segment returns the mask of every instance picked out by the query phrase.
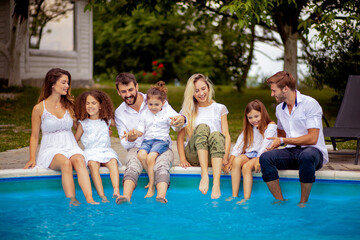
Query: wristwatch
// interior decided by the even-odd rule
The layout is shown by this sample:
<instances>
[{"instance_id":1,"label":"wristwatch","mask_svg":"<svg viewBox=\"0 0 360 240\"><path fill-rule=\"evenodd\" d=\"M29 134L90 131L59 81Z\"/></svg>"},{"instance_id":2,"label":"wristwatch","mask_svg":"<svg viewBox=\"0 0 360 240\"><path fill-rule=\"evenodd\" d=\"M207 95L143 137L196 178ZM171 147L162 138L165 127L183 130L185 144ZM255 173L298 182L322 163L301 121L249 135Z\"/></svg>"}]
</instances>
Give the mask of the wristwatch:
<instances>
[{"instance_id":1,"label":"wristwatch","mask_svg":"<svg viewBox=\"0 0 360 240\"><path fill-rule=\"evenodd\" d=\"M285 145L283 137L278 138L280 139L280 146L284 146Z\"/></svg>"}]
</instances>

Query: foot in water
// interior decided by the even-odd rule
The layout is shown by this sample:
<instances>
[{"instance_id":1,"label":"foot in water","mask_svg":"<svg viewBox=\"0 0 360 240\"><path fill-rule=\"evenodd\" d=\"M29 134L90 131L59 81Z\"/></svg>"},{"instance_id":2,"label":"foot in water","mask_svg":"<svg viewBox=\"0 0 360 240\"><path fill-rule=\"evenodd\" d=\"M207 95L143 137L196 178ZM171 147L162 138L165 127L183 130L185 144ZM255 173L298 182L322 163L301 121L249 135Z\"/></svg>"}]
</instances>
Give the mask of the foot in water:
<instances>
[{"instance_id":1,"label":"foot in water","mask_svg":"<svg viewBox=\"0 0 360 240\"><path fill-rule=\"evenodd\" d=\"M166 203L169 201L164 197L157 196L156 198L156 202L157 201L161 203Z\"/></svg>"},{"instance_id":2,"label":"foot in water","mask_svg":"<svg viewBox=\"0 0 360 240\"><path fill-rule=\"evenodd\" d=\"M106 203L110 202L109 201L106 196L100 196L101 200L102 198L101 202Z\"/></svg>"},{"instance_id":3,"label":"foot in water","mask_svg":"<svg viewBox=\"0 0 360 240\"><path fill-rule=\"evenodd\" d=\"M81 203L75 198L70 198L70 204L69 202L70 206L79 206Z\"/></svg>"},{"instance_id":4,"label":"foot in water","mask_svg":"<svg viewBox=\"0 0 360 240\"><path fill-rule=\"evenodd\" d=\"M155 187L153 186L151 187L150 188L149 186L148 191L144 198L152 198L150 197L154 196L155 192Z\"/></svg>"},{"instance_id":5,"label":"foot in water","mask_svg":"<svg viewBox=\"0 0 360 240\"><path fill-rule=\"evenodd\" d=\"M202 176L200 181L199 188L200 192L205 195L206 194L207 194L209 187L209 176L207 175L203 175L205 176Z\"/></svg>"},{"instance_id":6,"label":"foot in water","mask_svg":"<svg viewBox=\"0 0 360 240\"><path fill-rule=\"evenodd\" d=\"M216 184L214 184L212 188L211 199L216 199L220 198L221 194L220 187L220 185Z\"/></svg>"},{"instance_id":7,"label":"foot in water","mask_svg":"<svg viewBox=\"0 0 360 240\"><path fill-rule=\"evenodd\" d=\"M127 197L121 195L117 197L116 202L118 204L126 203L130 203L130 199Z\"/></svg>"}]
</instances>

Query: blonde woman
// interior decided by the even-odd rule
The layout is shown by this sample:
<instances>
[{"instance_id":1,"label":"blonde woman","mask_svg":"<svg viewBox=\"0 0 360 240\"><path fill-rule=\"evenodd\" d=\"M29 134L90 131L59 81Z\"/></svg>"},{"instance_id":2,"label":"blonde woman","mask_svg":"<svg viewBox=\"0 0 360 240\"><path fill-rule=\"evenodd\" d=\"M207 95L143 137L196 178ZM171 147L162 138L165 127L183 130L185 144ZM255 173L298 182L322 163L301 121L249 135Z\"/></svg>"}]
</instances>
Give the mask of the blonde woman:
<instances>
[{"instance_id":1,"label":"blonde woman","mask_svg":"<svg viewBox=\"0 0 360 240\"><path fill-rule=\"evenodd\" d=\"M220 177L223 164L227 164L227 160L229 156L231 140L229 135L227 117L228 111L225 105L217 103L213 100L214 92L211 81L204 74L194 74L189 79L187 83L184 95L184 99L181 112L187 119L187 126L179 131L177 140L177 144L180 160L180 166L185 168L192 166L201 166L201 177L199 189L203 194L207 194L209 186L208 166L212 166L213 174L213 184L211 198L216 199L221 196L220 185ZM184 146L184 140L186 136L187 141Z\"/></svg>"}]
</instances>

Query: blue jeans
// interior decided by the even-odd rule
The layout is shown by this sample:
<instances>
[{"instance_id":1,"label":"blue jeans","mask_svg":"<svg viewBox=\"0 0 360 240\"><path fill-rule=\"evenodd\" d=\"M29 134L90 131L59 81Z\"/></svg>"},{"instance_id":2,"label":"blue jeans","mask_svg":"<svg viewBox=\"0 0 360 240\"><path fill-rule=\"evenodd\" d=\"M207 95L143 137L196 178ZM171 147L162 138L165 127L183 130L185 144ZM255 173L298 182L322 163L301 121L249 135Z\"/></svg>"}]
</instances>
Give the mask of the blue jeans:
<instances>
[{"instance_id":1,"label":"blue jeans","mask_svg":"<svg viewBox=\"0 0 360 240\"><path fill-rule=\"evenodd\" d=\"M147 153L152 152L156 152L160 155L169 149L169 143L170 142L157 139L152 139L148 140L144 140L141 145L139 150L145 150Z\"/></svg>"},{"instance_id":2,"label":"blue jeans","mask_svg":"<svg viewBox=\"0 0 360 240\"><path fill-rule=\"evenodd\" d=\"M299 178L300 182L305 183L313 183L315 180L315 171L321 168L323 163L323 156L320 150L316 148L312 147L307 147L303 148L297 147L292 148L278 149L265 152L260 156L260 162L263 180L267 182L279 179L278 170L299 170Z\"/></svg>"}]
</instances>

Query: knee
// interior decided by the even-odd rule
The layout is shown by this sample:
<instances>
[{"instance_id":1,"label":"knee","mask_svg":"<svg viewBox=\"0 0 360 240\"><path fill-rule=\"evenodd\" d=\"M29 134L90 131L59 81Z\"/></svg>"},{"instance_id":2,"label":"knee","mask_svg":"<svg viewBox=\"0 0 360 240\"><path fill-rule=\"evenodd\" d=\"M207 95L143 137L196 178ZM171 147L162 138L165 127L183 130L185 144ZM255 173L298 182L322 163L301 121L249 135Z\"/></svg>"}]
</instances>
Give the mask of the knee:
<instances>
[{"instance_id":1,"label":"knee","mask_svg":"<svg viewBox=\"0 0 360 240\"><path fill-rule=\"evenodd\" d=\"M66 159L61 166L61 170L64 171L71 172L73 170L71 161L68 159Z\"/></svg>"},{"instance_id":2,"label":"knee","mask_svg":"<svg viewBox=\"0 0 360 240\"><path fill-rule=\"evenodd\" d=\"M195 131L193 132L202 133L204 135L209 135L210 133L210 127L206 124L199 124L195 129Z\"/></svg>"},{"instance_id":3,"label":"knee","mask_svg":"<svg viewBox=\"0 0 360 240\"><path fill-rule=\"evenodd\" d=\"M259 162L261 166L262 167L266 165L268 165L271 155L270 152L265 152L262 154L261 155L259 159Z\"/></svg>"},{"instance_id":4,"label":"knee","mask_svg":"<svg viewBox=\"0 0 360 240\"><path fill-rule=\"evenodd\" d=\"M242 168L242 171L243 175L250 174L252 174L253 167L251 163L250 165L249 162L245 164L244 164Z\"/></svg>"},{"instance_id":5,"label":"knee","mask_svg":"<svg viewBox=\"0 0 360 240\"><path fill-rule=\"evenodd\" d=\"M99 164L97 162L93 161L89 161L88 164L88 166L90 170L91 171L95 170L99 168Z\"/></svg>"},{"instance_id":6,"label":"knee","mask_svg":"<svg viewBox=\"0 0 360 240\"><path fill-rule=\"evenodd\" d=\"M85 166L85 161L83 157L81 156L77 157L76 157L72 159L72 164L75 166Z\"/></svg>"},{"instance_id":7,"label":"knee","mask_svg":"<svg viewBox=\"0 0 360 240\"><path fill-rule=\"evenodd\" d=\"M241 164L241 158L240 157L236 157L236 159L235 157L232 163L232 168L240 168Z\"/></svg>"},{"instance_id":8,"label":"knee","mask_svg":"<svg viewBox=\"0 0 360 240\"><path fill-rule=\"evenodd\" d=\"M146 161L147 157L147 155L146 151L139 151L138 156L137 154L137 158L141 161Z\"/></svg>"}]
</instances>

